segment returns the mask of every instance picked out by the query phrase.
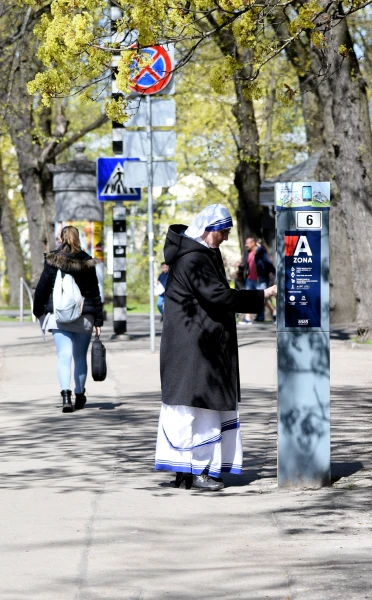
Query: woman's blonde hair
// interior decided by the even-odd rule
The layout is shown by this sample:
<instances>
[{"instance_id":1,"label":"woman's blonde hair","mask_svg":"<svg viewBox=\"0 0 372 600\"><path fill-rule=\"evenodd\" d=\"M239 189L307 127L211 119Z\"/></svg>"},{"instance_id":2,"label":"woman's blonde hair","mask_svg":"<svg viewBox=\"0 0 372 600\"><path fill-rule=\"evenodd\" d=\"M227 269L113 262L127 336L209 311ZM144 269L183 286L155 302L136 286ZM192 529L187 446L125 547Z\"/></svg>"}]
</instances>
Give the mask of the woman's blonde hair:
<instances>
[{"instance_id":1,"label":"woman's blonde hair","mask_svg":"<svg viewBox=\"0 0 372 600\"><path fill-rule=\"evenodd\" d=\"M61 232L61 236L62 252L67 253L76 253L81 251L80 239L78 230L72 226L65 226Z\"/></svg>"}]
</instances>

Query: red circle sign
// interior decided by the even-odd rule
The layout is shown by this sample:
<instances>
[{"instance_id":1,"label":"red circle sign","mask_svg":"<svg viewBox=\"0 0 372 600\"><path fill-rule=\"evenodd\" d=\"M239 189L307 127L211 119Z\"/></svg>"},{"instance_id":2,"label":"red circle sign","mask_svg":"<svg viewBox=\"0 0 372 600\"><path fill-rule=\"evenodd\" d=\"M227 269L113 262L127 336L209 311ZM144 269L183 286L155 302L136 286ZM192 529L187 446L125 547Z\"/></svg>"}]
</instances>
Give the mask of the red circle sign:
<instances>
[{"instance_id":1,"label":"red circle sign","mask_svg":"<svg viewBox=\"0 0 372 600\"><path fill-rule=\"evenodd\" d=\"M130 82L129 86L131 90L139 94L148 95L158 93L166 87L172 78L173 64L172 59L168 51L163 46L151 46L140 51L151 55L151 63L142 68ZM136 60L135 63L134 68L136 65Z\"/></svg>"}]
</instances>

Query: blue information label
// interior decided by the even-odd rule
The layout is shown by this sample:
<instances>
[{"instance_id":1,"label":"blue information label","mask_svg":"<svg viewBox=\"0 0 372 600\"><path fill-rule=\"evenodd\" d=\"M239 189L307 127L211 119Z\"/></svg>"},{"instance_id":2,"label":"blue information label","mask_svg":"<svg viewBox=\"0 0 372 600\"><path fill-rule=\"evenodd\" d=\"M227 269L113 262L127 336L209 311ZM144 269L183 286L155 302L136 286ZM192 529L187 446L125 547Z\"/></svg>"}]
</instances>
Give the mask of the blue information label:
<instances>
[{"instance_id":1,"label":"blue information label","mask_svg":"<svg viewBox=\"0 0 372 600\"><path fill-rule=\"evenodd\" d=\"M321 231L285 231L285 327L321 327Z\"/></svg>"}]
</instances>

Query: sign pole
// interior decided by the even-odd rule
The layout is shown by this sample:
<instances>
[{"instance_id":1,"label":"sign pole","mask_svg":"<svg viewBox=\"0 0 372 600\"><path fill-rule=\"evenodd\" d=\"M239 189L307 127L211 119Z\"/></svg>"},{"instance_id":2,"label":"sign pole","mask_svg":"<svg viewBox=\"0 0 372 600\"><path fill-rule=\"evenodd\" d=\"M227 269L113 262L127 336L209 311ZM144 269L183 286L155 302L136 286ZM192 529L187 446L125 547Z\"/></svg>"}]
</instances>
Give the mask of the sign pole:
<instances>
[{"instance_id":1,"label":"sign pole","mask_svg":"<svg viewBox=\"0 0 372 600\"><path fill-rule=\"evenodd\" d=\"M153 250L154 242L153 219L153 195L152 197L153 177L152 150L152 134L151 127L152 123L151 106L151 95L146 95L147 119L147 123L146 127L147 137L147 165L148 187L148 237L149 259L149 287L150 309L150 339L151 353L155 352L155 324L154 301L154 257Z\"/></svg>"}]
</instances>

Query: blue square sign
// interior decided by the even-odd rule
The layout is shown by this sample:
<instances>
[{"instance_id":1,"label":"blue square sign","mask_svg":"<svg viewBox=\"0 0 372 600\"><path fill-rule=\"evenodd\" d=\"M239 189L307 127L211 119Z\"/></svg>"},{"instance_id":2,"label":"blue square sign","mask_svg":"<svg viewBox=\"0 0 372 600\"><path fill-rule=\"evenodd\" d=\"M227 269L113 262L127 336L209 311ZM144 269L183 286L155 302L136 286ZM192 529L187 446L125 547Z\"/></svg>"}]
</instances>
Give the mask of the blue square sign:
<instances>
[{"instance_id":1,"label":"blue square sign","mask_svg":"<svg viewBox=\"0 0 372 600\"><path fill-rule=\"evenodd\" d=\"M124 178L124 170L130 161L139 161L135 158L109 157L105 157L97 159L97 199L100 201L137 201L141 200L141 188L129 188L125 187L123 182Z\"/></svg>"}]
</instances>

